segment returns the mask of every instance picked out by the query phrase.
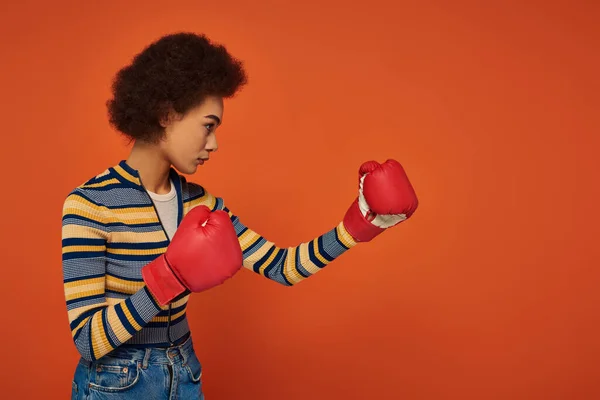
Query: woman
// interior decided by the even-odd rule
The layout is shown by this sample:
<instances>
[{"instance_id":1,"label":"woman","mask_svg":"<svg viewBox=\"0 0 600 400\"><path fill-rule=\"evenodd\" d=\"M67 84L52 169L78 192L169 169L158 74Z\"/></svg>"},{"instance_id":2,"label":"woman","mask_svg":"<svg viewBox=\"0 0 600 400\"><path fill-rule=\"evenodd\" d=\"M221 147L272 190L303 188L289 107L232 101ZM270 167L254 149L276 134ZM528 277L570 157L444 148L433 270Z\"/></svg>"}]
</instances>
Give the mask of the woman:
<instances>
[{"instance_id":1,"label":"woman","mask_svg":"<svg viewBox=\"0 0 600 400\"><path fill-rule=\"evenodd\" d=\"M233 58L224 47L213 43L203 36L190 33L166 35L148 46L117 74L112 87L113 98L107 103L111 125L135 142L128 158L98 174L70 192L64 203L62 236L64 287L72 337L81 357L75 371L72 388L72 399L133 399L142 396L155 399L203 399L201 384L202 367L194 351L186 314L186 306L190 295L221 284L243 267L286 286L291 286L313 275L359 242L366 242L412 215L418 204L414 191L400 164L392 159L384 163L366 162L359 168L359 193L338 225L315 239L289 248L280 248L247 227L226 208L222 199L214 196L200 185L187 181L183 174L192 174L217 150L216 131L222 121L223 99L231 97L246 83L246 75L241 62Z\"/></svg>"}]
</instances>

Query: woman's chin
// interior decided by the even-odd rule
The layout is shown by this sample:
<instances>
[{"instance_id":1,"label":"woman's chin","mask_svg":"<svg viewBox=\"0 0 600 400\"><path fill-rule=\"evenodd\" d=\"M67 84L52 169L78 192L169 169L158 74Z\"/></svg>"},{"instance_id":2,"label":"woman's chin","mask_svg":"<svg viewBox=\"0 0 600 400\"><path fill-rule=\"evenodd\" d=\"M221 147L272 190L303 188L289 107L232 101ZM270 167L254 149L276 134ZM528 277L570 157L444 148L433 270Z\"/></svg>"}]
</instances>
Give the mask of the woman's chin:
<instances>
[{"instance_id":1,"label":"woman's chin","mask_svg":"<svg viewBox=\"0 0 600 400\"><path fill-rule=\"evenodd\" d=\"M174 168L178 171L183 174L189 175L194 174L197 170L199 165L196 161L192 163L180 164L179 165L173 164Z\"/></svg>"}]
</instances>

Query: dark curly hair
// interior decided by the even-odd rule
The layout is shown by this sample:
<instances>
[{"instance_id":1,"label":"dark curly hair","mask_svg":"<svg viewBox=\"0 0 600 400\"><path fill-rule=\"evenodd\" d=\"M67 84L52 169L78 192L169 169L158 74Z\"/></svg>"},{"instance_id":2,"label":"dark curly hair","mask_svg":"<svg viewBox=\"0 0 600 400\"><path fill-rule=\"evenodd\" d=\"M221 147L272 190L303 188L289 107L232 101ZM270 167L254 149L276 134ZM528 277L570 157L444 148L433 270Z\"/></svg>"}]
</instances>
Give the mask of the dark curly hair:
<instances>
[{"instance_id":1,"label":"dark curly hair","mask_svg":"<svg viewBox=\"0 0 600 400\"><path fill-rule=\"evenodd\" d=\"M160 124L161 118L171 109L179 113L183 113L200 104L206 96L233 97L248 80L242 62L231 56L223 45L213 43L204 35L186 32L181 32L164 36L155 41L134 57L132 63L119 71L112 82L112 98L106 102L110 124L121 133L133 140L154 142L162 136L163 128Z\"/></svg>"}]
</instances>

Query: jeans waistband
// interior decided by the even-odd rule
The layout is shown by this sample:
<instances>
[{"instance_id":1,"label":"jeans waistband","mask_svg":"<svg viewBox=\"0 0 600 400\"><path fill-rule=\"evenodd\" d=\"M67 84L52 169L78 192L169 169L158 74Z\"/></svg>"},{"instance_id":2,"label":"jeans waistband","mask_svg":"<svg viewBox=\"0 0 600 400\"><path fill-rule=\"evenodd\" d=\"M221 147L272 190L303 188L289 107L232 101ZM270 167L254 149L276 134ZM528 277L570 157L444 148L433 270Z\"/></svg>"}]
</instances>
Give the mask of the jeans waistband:
<instances>
[{"instance_id":1,"label":"jeans waistband","mask_svg":"<svg viewBox=\"0 0 600 400\"><path fill-rule=\"evenodd\" d=\"M133 347L119 347L96 361L96 363L117 365L121 362L129 362L133 361L140 362L143 367L147 368L148 364L170 364L181 363L185 365L194 352L191 334L183 343L169 347L164 348L152 347L139 348ZM85 363L93 364L82 359Z\"/></svg>"}]
</instances>

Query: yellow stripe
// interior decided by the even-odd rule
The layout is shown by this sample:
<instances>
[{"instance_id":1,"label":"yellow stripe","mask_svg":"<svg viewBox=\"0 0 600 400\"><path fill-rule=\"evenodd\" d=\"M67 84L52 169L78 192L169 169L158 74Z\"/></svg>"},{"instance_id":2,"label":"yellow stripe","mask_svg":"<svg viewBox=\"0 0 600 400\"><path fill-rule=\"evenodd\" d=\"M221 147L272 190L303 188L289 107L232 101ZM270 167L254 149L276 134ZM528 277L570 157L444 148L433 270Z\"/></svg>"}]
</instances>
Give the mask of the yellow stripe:
<instances>
[{"instance_id":1,"label":"yellow stripe","mask_svg":"<svg viewBox=\"0 0 600 400\"><path fill-rule=\"evenodd\" d=\"M128 308L128 307L125 306L125 303L123 303L123 308L122 306L123 311L127 318L127 319L129 322L134 328L137 331L141 330L142 328L135 320L131 314Z\"/></svg>"},{"instance_id":2,"label":"yellow stripe","mask_svg":"<svg viewBox=\"0 0 600 400\"><path fill-rule=\"evenodd\" d=\"M253 270L253 265L264 256L269 249L273 246L273 244L269 242L267 242L263 245L251 255L250 256L244 257L243 262L244 267Z\"/></svg>"},{"instance_id":3,"label":"yellow stripe","mask_svg":"<svg viewBox=\"0 0 600 400\"><path fill-rule=\"evenodd\" d=\"M105 355L106 350L110 348L106 334L103 327L102 320L102 313L100 312L94 315L92 323L95 325L93 332L96 332L92 337L92 350L95 358L100 358L104 353Z\"/></svg>"},{"instance_id":4,"label":"yellow stripe","mask_svg":"<svg viewBox=\"0 0 600 400\"><path fill-rule=\"evenodd\" d=\"M202 205L206 205L209 209L213 209L216 203L216 197L205 191L204 195L198 198L188 201L184 203L184 209L188 212L195 207Z\"/></svg>"},{"instance_id":5,"label":"yellow stripe","mask_svg":"<svg viewBox=\"0 0 600 400\"><path fill-rule=\"evenodd\" d=\"M118 316L114 307L112 307L107 309L107 320L119 342L122 343L128 340L132 335L127 331L122 322Z\"/></svg>"},{"instance_id":6,"label":"yellow stripe","mask_svg":"<svg viewBox=\"0 0 600 400\"><path fill-rule=\"evenodd\" d=\"M89 296L98 295L104 294L105 290L103 285L99 285L95 284L96 285L83 285L81 292L79 289L81 288L75 288L71 290L65 290L65 295L66 301L76 300L82 298Z\"/></svg>"},{"instance_id":7,"label":"yellow stripe","mask_svg":"<svg viewBox=\"0 0 600 400\"><path fill-rule=\"evenodd\" d=\"M127 215L139 213L140 214L155 214L155 210L153 206L129 206L126 208L119 208L111 209L111 213L123 216L121 215Z\"/></svg>"},{"instance_id":8,"label":"yellow stripe","mask_svg":"<svg viewBox=\"0 0 600 400\"><path fill-rule=\"evenodd\" d=\"M176 308L181 306L185 304L189 299L190 294L173 303L171 303L171 308ZM107 303L109 306L113 306L122 302L123 300L122 298L114 297L107 297L106 299ZM161 310L166 310L170 309L168 304L164 306L160 306ZM138 291L139 291L139 289L133 292L129 293L128 293L123 290L122 292L125 292L125 294L133 294Z\"/></svg>"},{"instance_id":9,"label":"yellow stripe","mask_svg":"<svg viewBox=\"0 0 600 400\"><path fill-rule=\"evenodd\" d=\"M99 206L76 194L71 194L65 201L63 208L64 214L69 213L86 216L90 218L94 217L96 215L106 208Z\"/></svg>"},{"instance_id":10,"label":"yellow stripe","mask_svg":"<svg viewBox=\"0 0 600 400\"><path fill-rule=\"evenodd\" d=\"M119 180L115 178L111 178L100 182L90 184L86 184L82 187L89 188L96 188L103 187L107 186L111 184L119 184L120 182Z\"/></svg>"},{"instance_id":11,"label":"yellow stripe","mask_svg":"<svg viewBox=\"0 0 600 400\"><path fill-rule=\"evenodd\" d=\"M168 322L169 318L168 316L156 316L150 321L153 322ZM174 320L185 314L186 310L187 309L183 309L183 310L171 316L171 320Z\"/></svg>"},{"instance_id":12,"label":"yellow stripe","mask_svg":"<svg viewBox=\"0 0 600 400\"><path fill-rule=\"evenodd\" d=\"M172 303L172 308L176 308L181 306L187 303L190 297L189 293L188 295L177 301ZM168 306L165 307L168 308Z\"/></svg>"},{"instance_id":13,"label":"yellow stripe","mask_svg":"<svg viewBox=\"0 0 600 400\"><path fill-rule=\"evenodd\" d=\"M111 172L109 169L105 169L104 171L94 177L95 180L99 180L102 178L107 178L107 180L110 179L108 176ZM94 184L89 184L86 182L79 187L84 188L93 187Z\"/></svg>"},{"instance_id":14,"label":"yellow stripe","mask_svg":"<svg viewBox=\"0 0 600 400\"><path fill-rule=\"evenodd\" d=\"M298 249L300 253L300 259L301 263L305 270L306 270L310 273L308 274L313 274L319 271L321 269L320 268L310 261L310 258L308 248L308 243L304 243L300 245Z\"/></svg>"},{"instance_id":15,"label":"yellow stripe","mask_svg":"<svg viewBox=\"0 0 600 400\"><path fill-rule=\"evenodd\" d=\"M294 284L299 282L305 278L298 272L295 262L296 248L291 247L288 249L288 253L284 262L283 274L290 283Z\"/></svg>"},{"instance_id":16,"label":"yellow stripe","mask_svg":"<svg viewBox=\"0 0 600 400\"><path fill-rule=\"evenodd\" d=\"M154 223L158 222L158 217L153 208L145 208L147 209L126 210L128 209L111 210L110 214L104 222L110 223L114 223L118 222L125 223Z\"/></svg>"},{"instance_id":17,"label":"yellow stripe","mask_svg":"<svg viewBox=\"0 0 600 400\"><path fill-rule=\"evenodd\" d=\"M343 224L343 222L340 222L336 228L338 235L339 240L347 247L350 248L358 244L348 232Z\"/></svg>"},{"instance_id":18,"label":"yellow stripe","mask_svg":"<svg viewBox=\"0 0 600 400\"><path fill-rule=\"evenodd\" d=\"M112 254L127 255L147 255L162 254L166 251L167 247L162 247L154 249L112 249L108 248L106 252Z\"/></svg>"},{"instance_id":19,"label":"yellow stripe","mask_svg":"<svg viewBox=\"0 0 600 400\"><path fill-rule=\"evenodd\" d=\"M112 223L119 222L129 224L147 224L158 223L158 218L156 217L140 218L125 218L127 217L119 219L117 218L107 218L106 222L108 223Z\"/></svg>"},{"instance_id":20,"label":"yellow stripe","mask_svg":"<svg viewBox=\"0 0 600 400\"><path fill-rule=\"evenodd\" d=\"M125 170L119 165L117 165L113 167L116 172L120 175L127 180L131 182L139 185L141 183L138 178L135 177Z\"/></svg>"},{"instance_id":21,"label":"yellow stripe","mask_svg":"<svg viewBox=\"0 0 600 400\"><path fill-rule=\"evenodd\" d=\"M184 204L185 208L187 212L193 208L204 203L207 197L207 196L206 192L203 196L187 201Z\"/></svg>"},{"instance_id":22,"label":"yellow stripe","mask_svg":"<svg viewBox=\"0 0 600 400\"><path fill-rule=\"evenodd\" d=\"M162 230L158 230L150 232L114 231L111 234L111 242L116 243L129 243L133 244L151 242L160 242L165 240L165 236L163 231Z\"/></svg>"},{"instance_id":23,"label":"yellow stripe","mask_svg":"<svg viewBox=\"0 0 600 400\"><path fill-rule=\"evenodd\" d=\"M316 258L318 258L322 263L327 264L330 262L327 260L320 254L318 242L318 238L314 238L312 242L313 242L313 247Z\"/></svg>"},{"instance_id":24,"label":"yellow stripe","mask_svg":"<svg viewBox=\"0 0 600 400\"><path fill-rule=\"evenodd\" d=\"M62 253L65 254L73 252L100 252L105 250L105 246L103 245L89 246L91 245L73 245L69 246L64 246L62 249Z\"/></svg>"},{"instance_id":25,"label":"yellow stripe","mask_svg":"<svg viewBox=\"0 0 600 400\"><path fill-rule=\"evenodd\" d=\"M240 244L242 251L246 251L249 248L259 240L261 239L261 236L249 229L237 238Z\"/></svg>"},{"instance_id":26,"label":"yellow stripe","mask_svg":"<svg viewBox=\"0 0 600 400\"><path fill-rule=\"evenodd\" d=\"M62 235L63 239L78 238L92 239L96 239L100 238L107 239L108 236L106 232L99 229L83 226L75 224L68 224L62 227Z\"/></svg>"},{"instance_id":27,"label":"yellow stripe","mask_svg":"<svg viewBox=\"0 0 600 400\"><path fill-rule=\"evenodd\" d=\"M133 281L126 280L115 277L111 275L106 275L106 283L107 289L116 291L128 294L132 294L140 290L144 286L144 282L142 281L137 282Z\"/></svg>"},{"instance_id":28,"label":"yellow stripe","mask_svg":"<svg viewBox=\"0 0 600 400\"><path fill-rule=\"evenodd\" d=\"M104 283L105 279L104 277L96 277L94 278L82 279L75 281L68 282L63 285L65 289L66 290L70 290L74 288L79 288L90 285L96 285L100 284L101 285Z\"/></svg>"},{"instance_id":29,"label":"yellow stripe","mask_svg":"<svg viewBox=\"0 0 600 400\"><path fill-rule=\"evenodd\" d=\"M262 275L264 275L264 271L273 261L280 253L282 250L278 248L275 248L275 249L264 264L259 268L259 273Z\"/></svg>"}]
</instances>

